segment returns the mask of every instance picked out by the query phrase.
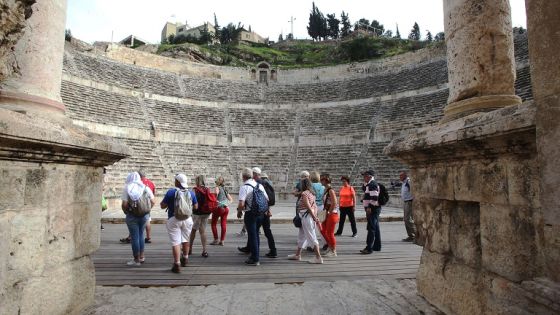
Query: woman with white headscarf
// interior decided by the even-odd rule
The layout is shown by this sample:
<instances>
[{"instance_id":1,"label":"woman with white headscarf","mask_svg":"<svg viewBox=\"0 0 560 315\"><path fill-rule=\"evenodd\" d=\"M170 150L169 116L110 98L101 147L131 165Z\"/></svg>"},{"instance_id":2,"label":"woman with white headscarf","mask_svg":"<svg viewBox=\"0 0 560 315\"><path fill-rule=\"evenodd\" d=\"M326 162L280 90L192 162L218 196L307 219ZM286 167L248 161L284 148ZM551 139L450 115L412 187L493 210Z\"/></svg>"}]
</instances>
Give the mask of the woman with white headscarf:
<instances>
[{"instance_id":1,"label":"woman with white headscarf","mask_svg":"<svg viewBox=\"0 0 560 315\"><path fill-rule=\"evenodd\" d=\"M128 174L124 188L121 197L122 203L121 207L126 216L126 223L129 230L134 260L127 262L127 265L132 266L139 266L145 261L144 252L144 248L145 242L143 232L149 217L149 213L142 216L136 216L132 213L130 205L131 202L139 201L146 194L150 200L150 209L155 203L154 196L150 188L142 183L140 176L136 171Z\"/></svg>"}]
</instances>

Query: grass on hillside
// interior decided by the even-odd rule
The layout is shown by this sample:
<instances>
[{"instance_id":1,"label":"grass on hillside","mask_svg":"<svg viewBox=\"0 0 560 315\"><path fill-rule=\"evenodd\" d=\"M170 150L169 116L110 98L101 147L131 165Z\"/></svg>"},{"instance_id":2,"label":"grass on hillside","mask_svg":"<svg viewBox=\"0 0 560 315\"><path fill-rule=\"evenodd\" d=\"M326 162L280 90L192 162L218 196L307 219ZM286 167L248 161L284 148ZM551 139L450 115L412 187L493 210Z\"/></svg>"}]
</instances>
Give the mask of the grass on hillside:
<instances>
[{"instance_id":1,"label":"grass on hillside","mask_svg":"<svg viewBox=\"0 0 560 315\"><path fill-rule=\"evenodd\" d=\"M304 68L333 65L388 57L416 50L429 46L445 44L441 42L431 42L415 41L378 37L360 37L343 41L334 41L314 42L307 40L286 41L271 46L260 44L235 43L224 45L198 45L189 43L174 45L164 44L159 46L157 54L172 50L190 51L204 56L205 60L214 64L234 66L252 66L261 61L266 61L282 69L297 68Z\"/></svg>"}]
</instances>

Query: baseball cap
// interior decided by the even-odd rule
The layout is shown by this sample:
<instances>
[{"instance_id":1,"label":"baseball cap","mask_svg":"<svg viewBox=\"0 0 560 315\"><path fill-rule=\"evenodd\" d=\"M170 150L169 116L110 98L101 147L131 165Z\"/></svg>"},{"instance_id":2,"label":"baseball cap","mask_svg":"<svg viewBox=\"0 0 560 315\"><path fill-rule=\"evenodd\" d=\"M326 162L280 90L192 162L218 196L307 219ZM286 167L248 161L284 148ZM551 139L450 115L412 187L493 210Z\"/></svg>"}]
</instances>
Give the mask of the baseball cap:
<instances>
[{"instance_id":1,"label":"baseball cap","mask_svg":"<svg viewBox=\"0 0 560 315\"><path fill-rule=\"evenodd\" d=\"M373 170L368 170L364 172L360 175L364 176L368 175L370 176L374 176L374 174Z\"/></svg>"},{"instance_id":2,"label":"baseball cap","mask_svg":"<svg viewBox=\"0 0 560 315\"><path fill-rule=\"evenodd\" d=\"M188 187L188 179L186 175L180 173L175 176L175 178L180 184L183 189L187 189Z\"/></svg>"},{"instance_id":3,"label":"baseball cap","mask_svg":"<svg viewBox=\"0 0 560 315\"><path fill-rule=\"evenodd\" d=\"M260 168L258 167L253 167L252 170L252 172L258 175L261 175L262 172Z\"/></svg>"}]
</instances>

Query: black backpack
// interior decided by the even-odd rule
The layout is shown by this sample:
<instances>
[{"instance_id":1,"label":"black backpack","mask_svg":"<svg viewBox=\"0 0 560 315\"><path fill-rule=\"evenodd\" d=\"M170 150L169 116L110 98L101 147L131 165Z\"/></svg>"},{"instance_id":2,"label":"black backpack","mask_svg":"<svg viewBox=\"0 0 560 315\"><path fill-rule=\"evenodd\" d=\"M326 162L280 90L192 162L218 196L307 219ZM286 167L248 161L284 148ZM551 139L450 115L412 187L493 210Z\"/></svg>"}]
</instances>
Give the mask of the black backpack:
<instances>
[{"instance_id":1,"label":"black backpack","mask_svg":"<svg viewBox=\"0 0 560 315\"><path fill-rule=\"evenodd\" d=\"M389 200L389 196L388 192L386 188L383 184L377 183L379 188L378 203L381 206L383 206L387 204Z\"/></svg>"},{"instance_id":2,"label":"black backpack","mask_svg":"<svg viewBox=\"0 0 560 315\"><path fill-rule=\"evenodd\" d=\"M262 184L266 192L269 199L268 202L268 206L274 206L275 204L275 194L274 189L268 180L264 180L263 179Z\"/></svg>"}]
</instances>

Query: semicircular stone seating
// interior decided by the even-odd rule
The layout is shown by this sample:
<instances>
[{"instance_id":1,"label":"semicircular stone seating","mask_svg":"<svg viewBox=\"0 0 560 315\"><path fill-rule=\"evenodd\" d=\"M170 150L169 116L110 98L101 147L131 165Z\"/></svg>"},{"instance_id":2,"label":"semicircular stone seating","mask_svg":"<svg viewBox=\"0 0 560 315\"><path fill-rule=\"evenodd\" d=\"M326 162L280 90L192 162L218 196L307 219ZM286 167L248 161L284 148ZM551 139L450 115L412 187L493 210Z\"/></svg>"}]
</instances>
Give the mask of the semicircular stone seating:
<instances>
[{"instance_id":1,"label":"semicircular stone seating","mask_svg":"<svg viewBox=\"0 0 560 315\"><path fill-rule=\"evenodd\" d=\"M67 115L76 123L95 132L109 135L131 147L133 155L108 168L105 191L108 196L118 196L127 173L142 168L159 188L171 186L173 174L184 171L193 181L195 175L204 174L211 180L223 175L231 190L235 191L240 185L239 175L242 168L258 166L268 173L280 193L290 192L300 170L315 170L331 174L338 188L340 175L350 175L355 186L360 186L360 171L373 168L379 181L389 184L405 166L383 154L383 148L394 138L436 123L440 120L448 97L447 82L447 69L445 56L437 56L428 61L414 63L392 70L366 74L360 77L343 76L320 82L258 84L252 81L239 81L186 76L117 62L101 55L79 52L68 47L65 52L62 97L67 109ZM532 99L526 33L515 36L515 50L517 69L516 93L524 100Z\"/></svg>"}]
</instances>

